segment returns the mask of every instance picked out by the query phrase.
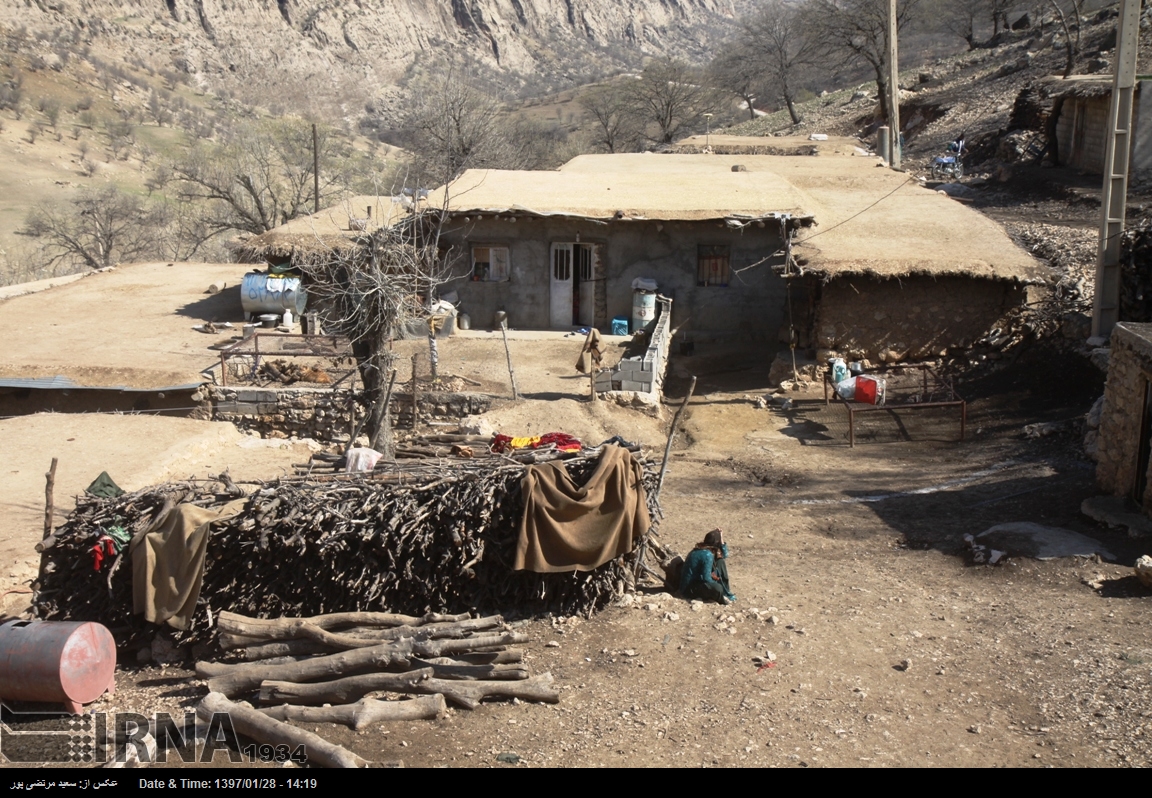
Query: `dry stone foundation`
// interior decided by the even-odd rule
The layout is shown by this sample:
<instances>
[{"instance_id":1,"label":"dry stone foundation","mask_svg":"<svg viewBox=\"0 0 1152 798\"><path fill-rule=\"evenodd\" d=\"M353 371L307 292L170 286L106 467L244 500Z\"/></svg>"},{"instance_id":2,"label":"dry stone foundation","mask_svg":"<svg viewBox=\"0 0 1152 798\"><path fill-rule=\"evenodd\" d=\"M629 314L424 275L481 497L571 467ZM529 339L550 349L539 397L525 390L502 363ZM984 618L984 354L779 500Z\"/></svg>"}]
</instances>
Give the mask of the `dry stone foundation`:
<instances>
[{"instance_id":1,"label":"dry stone foundation","mask_svg":"<svg viewBox=\"0 0 1152 798\"><path fill-rule=\"evenodd\" d=\"M1104 491L1116 496L1127 496L1132 494L1136 482L1141 428L1146 392L1152 379L1152 324L1122 322L1115 327L1111 339L1111 351L1103 406L1097 436L1097 482ZM1152 485L1144 489L1143 510L1152 516Z\"/></svg>"},{"instance_id":2,"label":"dry stone foundation","mask_svg":"<svg viewBox=\"0 0 1152 798\"><path fill-rule=\"evenodd\" d=\"M363 418L364 409L354 402L351 391L319 388L251 388L205 387L194 398L201 403L199 417L231 422L241 429L256 432L265 438L311 438L318 441L347 442L351 433L350 412L355 412L357 425ZM472 415L482 414L491 408L492 398L483 394L469 393L428 393L419 396L420 421L456 420ZM392 415L395 426L403 428L412 426L412 394L394 393L392 400Z\"/></svg>"}]
</instances>

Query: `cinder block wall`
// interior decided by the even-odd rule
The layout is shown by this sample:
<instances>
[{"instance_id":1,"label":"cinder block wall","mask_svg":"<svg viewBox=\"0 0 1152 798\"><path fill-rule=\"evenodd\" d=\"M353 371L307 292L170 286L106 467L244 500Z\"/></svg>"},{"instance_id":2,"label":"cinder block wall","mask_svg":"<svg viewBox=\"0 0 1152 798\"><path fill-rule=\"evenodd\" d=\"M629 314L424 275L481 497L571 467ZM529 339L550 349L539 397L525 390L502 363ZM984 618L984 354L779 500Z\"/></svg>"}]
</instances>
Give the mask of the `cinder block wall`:
<instances>
[{"instance_id":1,"label":"cinder block wall","mask_svg":"<svg viewBox=\"0 0 1152 798\"><path fill-rule=\"evenodd\" d=\"M1131 493L1134 486L1139 453L1138 449L1146 384L1152 372L1152 325L1123 322L1115 327L1112 336L1104 403L1098 435L1096 479L1101 489L1115 496L1125 496ZM1144 491L1144 511L1152 516L1152 486Z\"/></svg>"},{"instance_id":2,"label":"cinder block wall","mask_svg":"<svg viewBox=\"0 0 1152 798\"><path fill-rule=\"evenodd\" d=\"M858 275L836 277L822 288L815 326L818 362L834 356L888 362L936 358L950 348L970 346L998 325L1008 311L1025 301L1025 287L1013 283L966 277L911 277L880 279Z\"/></svg>"}]
</instances>

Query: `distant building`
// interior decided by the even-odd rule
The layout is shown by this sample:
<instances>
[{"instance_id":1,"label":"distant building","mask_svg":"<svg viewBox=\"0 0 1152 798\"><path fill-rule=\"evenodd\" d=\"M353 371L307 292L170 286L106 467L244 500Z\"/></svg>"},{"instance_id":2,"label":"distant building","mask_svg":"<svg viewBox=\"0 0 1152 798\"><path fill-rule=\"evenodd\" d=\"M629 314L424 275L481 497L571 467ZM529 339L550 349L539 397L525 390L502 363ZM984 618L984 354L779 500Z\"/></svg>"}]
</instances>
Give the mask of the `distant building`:
<instances>
[{"instance_id":1,"label":"distant building","mask_svg":"<svg viewBox=\"0 0 1152 798\"><path fill-rule=\"evenodd\" d=\"M1041 84L1052 100L1050 125L1054 124L1057 143L1057 162L1092 174L1102 174L1109 140L1108 125L1113 81L1111 75L1073 75L1068 78L1050 77ZM1149 81L1138 81L1135 94L1131 143L1130 177L1134 179L1152 179L1152 103L1141 103L1143 87Z\"/></svg>"}]
</instances>

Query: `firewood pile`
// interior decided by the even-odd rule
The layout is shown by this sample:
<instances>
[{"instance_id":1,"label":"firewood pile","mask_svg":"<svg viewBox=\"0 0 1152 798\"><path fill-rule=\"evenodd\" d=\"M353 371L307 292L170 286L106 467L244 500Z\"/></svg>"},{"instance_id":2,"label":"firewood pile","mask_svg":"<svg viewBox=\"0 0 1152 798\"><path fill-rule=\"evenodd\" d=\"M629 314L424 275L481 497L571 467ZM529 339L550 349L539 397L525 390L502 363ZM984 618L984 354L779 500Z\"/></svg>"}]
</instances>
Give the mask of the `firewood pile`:
<instances>
[{"instance_id":1,"label":"firewood pile","mask_svg":"<svg viewBox=\"0 0 1152 798\"><path fill-rule=\"evenodd\" d=\"M500 616L472 618L466 614L407 616L392 613L346 612L313 617L260 619L224 612L218 617L219 643L236 662L197 662L196 671L211 691L197 709L203 722L215 713L228 712L237 731L259 742L305 752L310 762L331 767L361 767L367 763L355 754L289 722L344 724L358 731L387 721L433 719L443 716L448 704L474 710L487 697L512 698L524 701L556 703L560 700L550 672L529 677L522 650L508 647L526 642L528 637L509 628Z\"/></svg>"},{"instance_id":2,"label":"firewood pile","mask_svg":"<svg viewBox=\"0 0 1152 798\"><path fill-rule=\"evenodd\" d=\"M645 577L662 578L657 566L672 558L656 537L656 521L661 517L654 490L658 477L651 461L642 461L652 528L629 553L588 572L545 574L511 570L523 510L521 482L526 466L512 458L397 461L379 472L288 478L259 486L238 516L215 524L208 545L199 602L188 630L174 633L178 644L210 642L220 628L216 622L225 611L263 618L311 616L352 611L422 614L431 611L514 611L527 615L546 612L588 616ZM81 496L74 511L46 544L34 604L39 619L103 622L126 647L144 645L154 628L132 613L132 569L127 547L96 571L91 550L98 537L116 525L133 534L149 527L168 502L189 502L214 508L234 499L236 493L209 481L164 484L111 499ZM596 450L567 459L568 472L583 485L597 466Z\"/></svg>"}]
</instances>

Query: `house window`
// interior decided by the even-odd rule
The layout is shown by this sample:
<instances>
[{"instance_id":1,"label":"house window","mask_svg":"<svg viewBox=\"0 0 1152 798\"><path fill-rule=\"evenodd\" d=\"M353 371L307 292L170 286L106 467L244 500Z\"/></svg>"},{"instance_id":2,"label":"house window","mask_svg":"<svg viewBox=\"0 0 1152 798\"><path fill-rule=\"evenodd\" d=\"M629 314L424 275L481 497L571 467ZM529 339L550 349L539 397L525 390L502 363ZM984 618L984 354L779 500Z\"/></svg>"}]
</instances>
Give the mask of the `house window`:
<instances>
[{"instance_id":1,"label":"house window","mask_svg":"<svg viewBox=\"0 0 1152 798\"><path fill-rule=\"evenodd\" d=\"M698 286L717 286L724 287L728 286L730 277L730 248L726 245L700 245L698 249Z\"/></svg>"},{"instance_id":2,"label":"house window","mask_svg":"<svg viewBox=\"0 0 1152 798\"><path fill-rule=\"evenodd\" d=\"M472 246L472 272L471 279L475 281L494 282L505 281L509 280L509 251L507 246Z\"/></svg>"}]
</instances>

